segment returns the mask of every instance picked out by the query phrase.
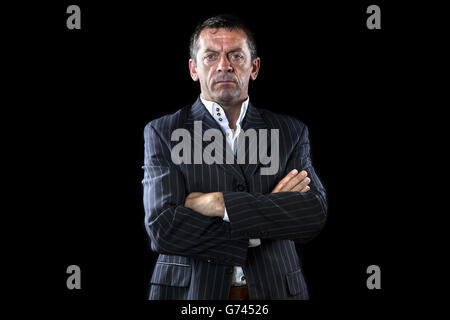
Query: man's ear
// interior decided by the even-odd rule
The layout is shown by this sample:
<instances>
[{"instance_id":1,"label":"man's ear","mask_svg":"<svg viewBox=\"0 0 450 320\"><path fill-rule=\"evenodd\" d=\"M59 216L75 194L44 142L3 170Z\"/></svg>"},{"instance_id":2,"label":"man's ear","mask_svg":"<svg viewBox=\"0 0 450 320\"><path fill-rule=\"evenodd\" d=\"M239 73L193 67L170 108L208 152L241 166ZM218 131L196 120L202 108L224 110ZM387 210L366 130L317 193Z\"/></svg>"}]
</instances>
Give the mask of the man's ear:
<instances>
[{"instance_id":1,"label":"man's ear","mask_svg":"<svg viewBox=\"0 0 450 320\"><path fill-rule=\"evenodd\" d=\"M252 80L256 80L260 67L260 59L259 57L255 59L254 59L252 63L252 71L250 75L250 79Z\"/></svg>"},{"instance_id":2,"label":"man's ear","mask_svg":"<svg viewBox=\"0 0 450 320\"><path fill-rule=\"evenodd\" d=\"M193 59L189 59L189 66L191 78L194 80L192 81L198 81L198 74L197 74L195 61Z\"/></svg>"}]
</instances>

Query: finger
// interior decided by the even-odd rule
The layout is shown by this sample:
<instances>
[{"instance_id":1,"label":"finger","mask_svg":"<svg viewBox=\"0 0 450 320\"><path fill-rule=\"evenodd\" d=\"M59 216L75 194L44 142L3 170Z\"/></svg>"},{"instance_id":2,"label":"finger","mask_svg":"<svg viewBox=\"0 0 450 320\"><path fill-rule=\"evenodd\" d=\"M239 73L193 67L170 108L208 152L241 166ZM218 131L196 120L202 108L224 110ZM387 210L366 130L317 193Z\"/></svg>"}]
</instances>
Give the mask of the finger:
<instances>
[{"instance_id":1,"label":"finger","mask_svg":"<svg viewBox=\"0 0 450 320\"><path fill-rule=\"evenodd\" d=\"M303 170L294 178L292 179L285 185L284 190L286 191L290 191L295 188L295 187L301 183L306 179L307 179L307 172ZM306 184L302 186L305 187L303 186L308 185Z\"/></svg>"},{"instance_id":2,"label":"finger","mask_svg":"<svg viewBox=\"0 0 450 320\"><path fill-rule=\"evenodd\" d=\"M306 192L310 190L310 187L309 186L305 186L302 190L300 190L298 191L303 193ZM296 189L295 191L297 191Z\"/></svg>"},{"instance_id":3,"label":"finger","mask_svg":"<svg viewBox=\"0 0 450 320\"><path fill-rule=\"evenodd\" d=\"M299 192L306 192L310 190L310 188L311 187L307 186L302 190Z\"/></svg>"},{"instance_id":4,"label":"finger","mask_svg":"<svg viewBox=\"0 0 450 320\"><path fill-rule=\"evenodd\" d=\"M305 178L297 185L293 187L290 191L295 191L304 192L310 190L305 190L305 188L310 188L309 186L310 180L311 182L310 178ZM304 190L306 191L303 191Z\"/></svg>"},{"instance_id":5,"label":"finger","mask_svg":"<svg viewBox=\"0 0 450 320\"><path fill-rule=\"evenodd\" d=\"M272 193L275 193L280 192L281 189L293 178L298 174L298 170L296 169L294 169L284 177L277 185L273 190Z\"/></svg>"}]
</instances>

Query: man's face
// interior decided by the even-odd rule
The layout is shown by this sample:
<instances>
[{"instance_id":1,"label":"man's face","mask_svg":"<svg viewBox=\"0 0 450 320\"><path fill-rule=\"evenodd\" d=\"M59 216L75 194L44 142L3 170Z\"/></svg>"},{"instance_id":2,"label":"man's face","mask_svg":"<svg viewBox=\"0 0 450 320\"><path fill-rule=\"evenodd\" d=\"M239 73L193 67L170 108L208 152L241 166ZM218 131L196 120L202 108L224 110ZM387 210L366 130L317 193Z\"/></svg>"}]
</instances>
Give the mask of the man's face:
<instances>
[{"instance_id":1,"label":"man's face","mask_svg":"<svg viewBox=\"0 0 450 320\"><path fill-rule=\"evenodd\" d=\"M198 49L196 57L196 61L189 59L189 65L192 77L194 81L200 80L201 92L202 98L224 104L228 104L237 103L246 99L248 95L248 89L249 79L255 80L259 70L260 62L259 57L252 62L250 51L248 47L246 34L241 30L237 30L229 31L225 29L205 29L200 34L198 40Z\"/></svg>"}]
</instances>

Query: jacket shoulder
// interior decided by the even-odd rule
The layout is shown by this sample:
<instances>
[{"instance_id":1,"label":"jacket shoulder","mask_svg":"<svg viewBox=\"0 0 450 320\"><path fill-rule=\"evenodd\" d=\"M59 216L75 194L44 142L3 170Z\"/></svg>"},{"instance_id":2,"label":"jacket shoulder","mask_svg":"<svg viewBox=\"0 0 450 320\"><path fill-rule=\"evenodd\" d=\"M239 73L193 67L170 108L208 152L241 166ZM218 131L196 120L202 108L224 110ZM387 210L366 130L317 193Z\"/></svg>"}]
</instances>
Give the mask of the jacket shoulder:
<instances>
[{"instance_id":1,"label":"jacket shoulder","mask_svg":"<svg viewBox=\"0 0 450 320\"><path fill-rule=\"evenodd\" d=\"M184 122L191 107L191 105L186 105L177 111L171 114L165 115L159 118L152 120L145 126L144 131L144 135L146 136L152 128L161 135L165 135L165 133L171 133L175 129L181 127Z\"/></svg>"},{"instance_id":2,"label":"jacket shoulder","mask_svg":"<svg viewBox=\"0 0 450 320\"><path fill-rule=\"evenodd\" d=\"M272 111L266 109L262 109L258 108L263 118L270 127L284 131L293 131L299 135L303 132L306 126L301 120L299 120L292 116L284 114L276 113Z\"/></svg>"}]
</instances>

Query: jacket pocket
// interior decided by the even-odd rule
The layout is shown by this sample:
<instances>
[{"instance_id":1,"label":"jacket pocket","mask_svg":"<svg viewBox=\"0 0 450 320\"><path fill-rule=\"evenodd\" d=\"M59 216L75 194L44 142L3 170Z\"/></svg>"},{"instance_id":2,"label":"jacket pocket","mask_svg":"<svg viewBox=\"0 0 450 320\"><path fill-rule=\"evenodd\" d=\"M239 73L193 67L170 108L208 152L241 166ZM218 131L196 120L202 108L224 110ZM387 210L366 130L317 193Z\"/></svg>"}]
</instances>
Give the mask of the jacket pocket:
<instances>
[{"instance_id":1,"label":"jacket pocket","mask_svg":"<svg viewBox=\"0 0 450 320\"><path fill-rule=\"evenodd\" d=\"M188 287L190 283L191 275L191 266L186 264L181 264L166 262L157 262L155 266L151 280L151 284L165 285L169 286L178 287Z\"/></svg>"},{"instance_id":2,"label":"jacket pocket","mask_svg":"<svg viewBox=\"0 0 450 320\"><path fill-rule=\"evenodd\" d=\"M306 284L304 278L302 274L301 269L296 270L296 271L286 274L286 277L289 293L294 296L299 294L300 292L306 299L308 295Z\"/></svg>"}]
</instances>

